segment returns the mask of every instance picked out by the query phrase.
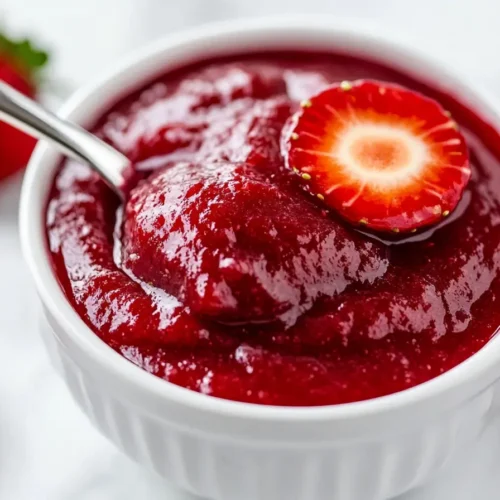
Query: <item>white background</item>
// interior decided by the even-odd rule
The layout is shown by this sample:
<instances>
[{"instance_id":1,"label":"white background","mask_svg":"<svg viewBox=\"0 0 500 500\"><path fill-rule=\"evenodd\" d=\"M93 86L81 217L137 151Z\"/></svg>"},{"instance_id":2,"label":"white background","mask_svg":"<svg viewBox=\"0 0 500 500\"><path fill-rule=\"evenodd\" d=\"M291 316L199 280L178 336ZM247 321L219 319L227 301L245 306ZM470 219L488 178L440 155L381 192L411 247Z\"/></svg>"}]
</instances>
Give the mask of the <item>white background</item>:
<instances>
[{"instance_id":1,"label":"white background","mask_svg":"<svg viewBox=\"0 0 500 500\"><path fill-rule=\"evenodd\" d=\"M150 40L179 29L211 20L270 14L280 15L296 12L329 13L339 17L358 18L386 29L451 63L500 97L500 3L496 0L187 0L0 0L0 24L16 34L31 34L53 52L52 77L54 82L52 90L63 95L96 74L123 54ZM0 185L0 500L150 500L186 498L118 453L92 429L76 407L49 364L40 342L37 329L37 302L29 276L21 258L17 233L17 207L20 182L20 176ZM404 500L498 500L500 493L500 480L495 484L492 479L500 466L500 432L493 427L485 431L483 438L462 462L450 467L447 477L424 492L407 496Z\"/></svg>"}]
</instances>

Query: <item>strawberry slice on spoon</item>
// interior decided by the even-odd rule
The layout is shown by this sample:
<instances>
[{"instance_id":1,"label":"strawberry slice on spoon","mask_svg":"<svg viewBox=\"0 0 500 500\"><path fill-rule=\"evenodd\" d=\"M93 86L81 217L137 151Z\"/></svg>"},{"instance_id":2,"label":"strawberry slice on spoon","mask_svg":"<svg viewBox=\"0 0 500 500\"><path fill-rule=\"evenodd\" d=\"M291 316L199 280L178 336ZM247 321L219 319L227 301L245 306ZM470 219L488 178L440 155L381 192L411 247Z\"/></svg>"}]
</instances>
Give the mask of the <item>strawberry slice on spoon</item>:
<instances>
[{"instance_id":1,"label":"strawberry slice on spoon","mask_svg":"<svg viewBox=\"0 0 500 500\"><path fill-rule=\"evenodd\" d=\"M332 85L303 103L300 110L292 117L283 132L282 151L287 166L300 176L306 189L349 222L382 232L414 232L420 228L436 223L456 208L471 174L466 143L456 124L449 115L437 102L418 93L394 84L365 80Z\"/></svg>"}]
</instances>

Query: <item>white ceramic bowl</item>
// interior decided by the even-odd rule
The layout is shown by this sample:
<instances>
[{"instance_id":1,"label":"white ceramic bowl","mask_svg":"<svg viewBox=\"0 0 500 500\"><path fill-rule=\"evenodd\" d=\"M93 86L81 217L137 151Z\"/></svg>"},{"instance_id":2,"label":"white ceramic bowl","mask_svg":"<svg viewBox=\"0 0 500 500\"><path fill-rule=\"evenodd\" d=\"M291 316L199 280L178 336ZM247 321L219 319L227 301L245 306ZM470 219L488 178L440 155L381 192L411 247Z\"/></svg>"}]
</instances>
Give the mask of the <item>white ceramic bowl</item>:
<instances>
[{"instance_id":1,"label":"white ceramic bowl","mask_svg":"<svg viewBox=\"0 0 500 500\"><path fill-rule=\"evenodd\" d=\"M310 408L287 408L252 405L213 398L181 388L154 377L127 361L102 342L85 324L71 307L58 284L50 265L44 235L45 205L52 180L60 158L48 145L40 144L32 158L24 182L20 214L23 251L39 292L46 318L45 337L52 358L61 371L73 396L98 429L127 454L193 493L220 500L379 500L393 497L423 483L443 466L451 456L466 448L487 422L494 397L494 383L500 376L500 340L495 340L469 360L438 378L415 388L375 400L345 405ZM445 70L442 62L434 62L400 46L387 36L339 24L332 20L299 18L284 20L232 21L169 37L143 50L97 81L77 92L61 110L61 115L84 125L92 124L110 102L136 88L170 67L208 56L265 49L294 48L329 49L367 57L383 62L460 97L495 125L500 123L494 112L500 108L482 93L480 97L458 78Z\"/></svg>"}]
</instances>

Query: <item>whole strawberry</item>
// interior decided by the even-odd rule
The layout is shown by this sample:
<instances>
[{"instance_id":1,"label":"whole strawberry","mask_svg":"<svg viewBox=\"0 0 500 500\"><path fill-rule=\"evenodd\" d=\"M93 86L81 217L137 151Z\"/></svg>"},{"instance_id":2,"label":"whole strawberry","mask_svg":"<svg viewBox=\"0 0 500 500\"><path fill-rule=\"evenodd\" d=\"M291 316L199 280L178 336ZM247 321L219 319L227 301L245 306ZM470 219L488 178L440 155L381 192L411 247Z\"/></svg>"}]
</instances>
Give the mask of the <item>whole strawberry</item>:
<instances>
[{"instance_id":1,"label":"whole strawberry","mask_svg":"<svg viewBox=\"0 0 500 500\"><path fill-rule=\"evenodd\" d=\"M39 73L40 69L47 63L47 54L34 48L28 40L14 41L0 33L0 81L4 81L32 99L36 97ZM35 139L0 121L0 181L25 167L36 144Z\"/></svg>"}]
</instances>

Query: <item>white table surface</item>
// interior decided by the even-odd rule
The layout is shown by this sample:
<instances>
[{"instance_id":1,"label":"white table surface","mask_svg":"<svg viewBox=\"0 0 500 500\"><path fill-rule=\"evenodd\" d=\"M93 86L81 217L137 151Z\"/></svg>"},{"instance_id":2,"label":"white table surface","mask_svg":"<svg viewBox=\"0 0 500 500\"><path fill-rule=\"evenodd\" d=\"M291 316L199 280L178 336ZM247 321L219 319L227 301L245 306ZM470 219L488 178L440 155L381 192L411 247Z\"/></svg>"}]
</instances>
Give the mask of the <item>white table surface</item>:
<instances>
[{"instance_id":1,"label":"white table surface","mask_svg":"<svg viewBox=\"0 0 500 500\"><path fill-rule=\"evenodd\" d=\"M13 33L33 33L39 41L53 49L52 73L63 88L72 88L93 76L121 55L147 41L169 32L215 19L298 12L327 12L340 17L357 17L397 32L400 37L448 61L500 96L500 23L500 2L494 0L180 0L0 0L0 25L6 25ZM141 469L116 451L92 429L70 398L68 393L48 362L37 331L37 302L31 281L20 254L17 232L17 209L20 181L19 176L0 186L0 500L151 500L188 498ZM489 429L468 457L451 468L448 475L426 491L406 496L404 500L495 500L499 499L500 481L490 481L500 465L500 421L498 427Z\"/></svg>"}]
</instances>

